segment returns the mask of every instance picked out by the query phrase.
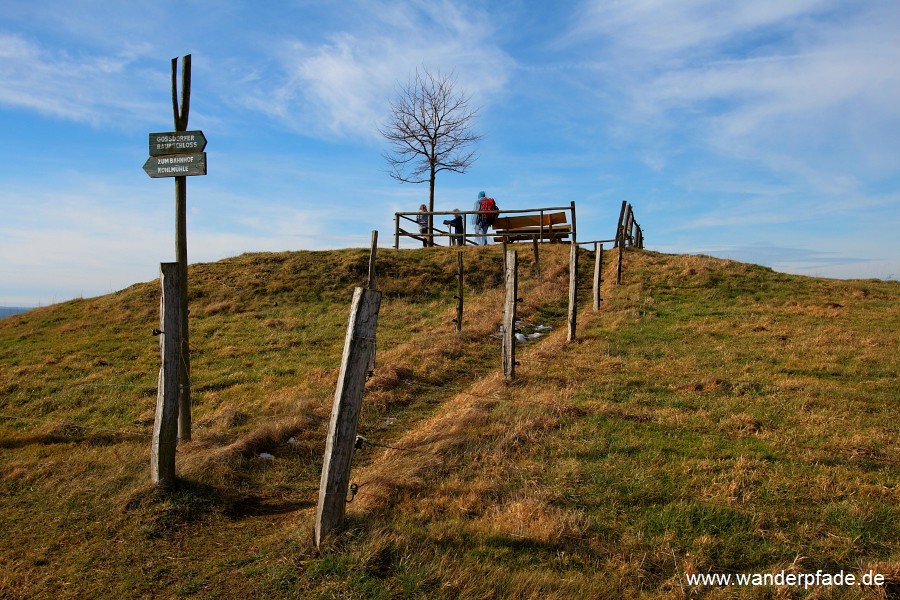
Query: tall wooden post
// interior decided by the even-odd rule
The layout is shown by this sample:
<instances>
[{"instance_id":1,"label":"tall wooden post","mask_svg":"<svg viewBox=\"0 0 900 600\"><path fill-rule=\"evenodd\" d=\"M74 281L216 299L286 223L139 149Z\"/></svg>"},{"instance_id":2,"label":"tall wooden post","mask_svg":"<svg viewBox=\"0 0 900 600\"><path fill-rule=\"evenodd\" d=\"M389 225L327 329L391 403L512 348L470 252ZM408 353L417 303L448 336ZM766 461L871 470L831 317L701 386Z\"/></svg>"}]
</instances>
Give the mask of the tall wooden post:
<instances>
[{"instance_id":1,"label":"tall wooden post","mask_svg":"<svg viewBox=\"0 0 900 600\"><path fill-rule=\"evenodd\" d=\"M572 342L576 340L577 310L577 274L578 246L573 243L570 248L570 270L569 293L568 322L568 326L567 341Z\"/></svg>"},{"instance_id":2,"label":"tall wooden post","mask_svg":"<svg viewBox=\"0 0 900 600\"><path fill-rule=\"evenodd\" d=\"M455 297L457 301L457 315L454 320L457 332L461 332L462 327L464 303L464 279L463 256L463 252L459 251L457 253L457 275L458 289L457 294Z\"/></svg>"},{"instance_id":3,"label":"tall wooden post","mask_svg":"<svg viewBox=\"0 0 900 600\"><path fill-rule=\"evenodd\" d=\"M505 254L505 284L506 292L503 317L502 348L502 367L505 381L510 382L515 379L515 345L516 341L515 332L516 312L518 299L517 278L517 268L518 264L517 251L513 250Z\"/></svg>"},{"instance_id":4,"label":"tall wooden post","mask_svg":"<svg viewBox=\"0 0 900 600\"><path fill-rule=\"evenodd\" d=\"M191 402L189 329L188 320L188 274L186 218L186 176L177 176L175 180L176 218L176 261L179 265L183 279L179 304L181 308L181 367L179 376L180 388L178 428L178 438L183 441L190 441L192 425ZM190 105L191 73L191 54L183 56L181 97L180 106L178 101L177 70L178 58L173 58L171 62L172 97L175 132L187 131Z\"/></svg>"},{"instance_id":5,"label":"tall wooden post","mask_svg":"<svg viewBox=\"0 0 900 600\"><path fill-rule=\"evenodd\" d=\"M340 371L335 393L321 476L315 526L315 542L319 547L327 535L342 525L345 513L346 496L348 492L350 469L366 376L373 348L381 297L381 292L357 287L354 292Z\"/></svg>"},{"instance_id":6,"label":"tall wooden post","mask_svg":"<svg viewBox=\"0 0 900 600\"><path fill-rule=\"evenodd\" d=\"M627 205L627 201L623 200L622 202L619 216L615 236L615 246L618 247L620 242L623 224L623 221Z\"/></svg>"},{"instance_id":7,"label":"tall wooden post","mask_svg":"<svg viewBox=\"0 0 900 600\"><path fill-rule=\"evenodd\" d=\"M597 312L600 308L601 300L602 270L603 260L603 244L595 242L595 258L593 284L593 310Z\"/></svg>"},{"instance_id":8,"label":"tall wooden post","mask_svg":"<svg viewBox=\"0 0 900 600\"><path fill-rule=\"evenodd\" d=\"M157 402L151 444L151 481L164 488L172 488L176 481L175 462L179 409L179 380L181 372L181 309L180 302L183 280L180 265L176 263L161 263L160 270L161 298L160 303L160 329L153 333L160 335L161 366L158 377Z\"/></svg>"}]
</instances>

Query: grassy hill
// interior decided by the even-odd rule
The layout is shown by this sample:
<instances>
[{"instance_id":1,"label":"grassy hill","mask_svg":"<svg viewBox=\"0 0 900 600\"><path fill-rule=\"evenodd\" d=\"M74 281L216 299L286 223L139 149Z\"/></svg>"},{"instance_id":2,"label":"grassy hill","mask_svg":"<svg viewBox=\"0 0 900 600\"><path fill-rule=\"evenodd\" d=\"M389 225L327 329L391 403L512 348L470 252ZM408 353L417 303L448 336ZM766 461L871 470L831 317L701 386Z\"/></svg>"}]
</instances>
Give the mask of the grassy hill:
<instances>
[{"instance_id":1,"label":"grassy hill","mask_svg":"<svg viewBox=\"0 0 900 600\"><path fill-rule=\"evenodd\" d=\"M142 283L112 295L45 307L0 322L0 598L150 597L438 597L785 597L886 597L900 586L900 340L900 283L826 280L779 274L765 268L704 257L629 252L623 285L616 287L608 264L602 311L589 309L590 260L583 260L579 341L564 343L568 247L542 251L543 282L534 280L530 252L520 252L520 316L527 325L552 324L552 334L519 347L518 381L507 386L498 372L502 296L500 248L466 248L466 319L462 336L454 331L456 254L447 249L379 251L379 287L385 293L378 328L378 369L368 383L359 432L375 443L356 453L351 478L361 489L348 508L348 528L320 554L310 540L319 474L352 289L366 280L368 255L363 250L248 255L191 268L191 327L194 440L178 447L179 490L164 497L149 485L149 451L158 369L158 282ZM818 571L884 574L891 586L804 589L690 587L684 574Z\"/></svg>"}]
</instances>

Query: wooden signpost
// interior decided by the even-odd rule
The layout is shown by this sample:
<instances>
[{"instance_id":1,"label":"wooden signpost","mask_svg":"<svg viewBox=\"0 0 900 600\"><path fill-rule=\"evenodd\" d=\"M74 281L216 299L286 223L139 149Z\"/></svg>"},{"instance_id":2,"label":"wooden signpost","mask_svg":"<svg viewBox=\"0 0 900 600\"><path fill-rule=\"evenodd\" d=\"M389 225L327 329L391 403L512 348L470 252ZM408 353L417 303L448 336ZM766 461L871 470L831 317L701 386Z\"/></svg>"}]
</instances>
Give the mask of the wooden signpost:
<instances>
[{"instance_id":1,"label":"wooden signpost","mask_svg":"<svg viewBox=\"0 0 900 600\"><path fill-rule=\"evenodd\" d=\"M176 219L176 261L180 279L178 304L179 308L180 342L179 360L168 368L177 369L178 373L166 373L166 380L170 382L177 379L179 395L178 428L178 440L191 441L191 401L189 335L188 320L188 279L186 223L186 176L207 175L207 163L205 149L207 141L202 131L187 131L190 103L191 73L191 54L183 58L181 96L179 103L177 79L178 58L174 58L171 62L172 96L174 131L149 134L149 157L143 167L146 173L152 178L175 177Z\"/></svg>"}]
</instances>

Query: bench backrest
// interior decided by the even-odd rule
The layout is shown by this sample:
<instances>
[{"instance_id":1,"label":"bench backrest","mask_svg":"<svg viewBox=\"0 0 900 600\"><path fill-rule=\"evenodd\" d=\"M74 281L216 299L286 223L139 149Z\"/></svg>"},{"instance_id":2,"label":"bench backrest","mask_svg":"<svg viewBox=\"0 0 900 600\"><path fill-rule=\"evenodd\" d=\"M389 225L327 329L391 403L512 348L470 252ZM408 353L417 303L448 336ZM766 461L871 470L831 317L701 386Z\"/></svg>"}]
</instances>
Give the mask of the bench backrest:
<instances>
[{"instance_id":1,"label":"bench backrest","mask_svg":"<svg viewBox=\"0 0 900 600\"><path fill-rule=\"evenodd\" d=\"M548 227L553 225L566 223L566 212L560 212L541 215L527 215L504 217L497 218L494 224L494 230L512 230L525 227L540 227L541 225Z\"/></svg>"}]
</instances>

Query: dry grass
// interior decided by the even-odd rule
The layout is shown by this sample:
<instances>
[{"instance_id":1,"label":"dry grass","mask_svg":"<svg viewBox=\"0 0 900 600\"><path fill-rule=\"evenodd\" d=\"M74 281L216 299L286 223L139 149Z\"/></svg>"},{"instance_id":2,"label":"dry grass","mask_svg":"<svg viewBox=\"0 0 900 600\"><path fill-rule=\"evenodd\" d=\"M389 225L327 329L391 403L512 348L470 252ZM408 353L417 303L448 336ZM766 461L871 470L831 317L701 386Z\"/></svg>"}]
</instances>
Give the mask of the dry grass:
<instances>
[{"instance_id":1,"label":"dry grass","mask_svg":"<svg viewBox=\"0 0 900 600\"><path fill-rule=\"evenodd\" d=\"M496 339L501 298L498 248L465 250L469 286L463 335L454 331L455 251L383 252L379 283L386 297L379 320L378 368L368 383L360 432L377 444L356 453L351 479L362 486L349 508L347 529L320 553L309 541L323 446L352 286L366 278L365 252L255 254L193 268L195 440L180 447L178 467L183 483L173 495L160 496L146 482L158 348L149 334L158 304L154 285L140 285L108 297L83 300L0 321L0 360L4 413L36 419L0 421L0 527L8 544L0 553L0 597L149 597L162 597L709 598L884 597L899 586L897 400L899 286L882 282L840 282L794 277L707 257L628 253L624 286L614 287L609 260L602 311L581 310L577 343L565 343L564 320L568 247L542 251L544 282L533 280L529 252L520 253L521 319L556 326L550 336L520 346L516 383L502 382ZM865 589L686 588L685 572L838 571L883 573L893 587ZM593 265L582 260L583 281Z\"/></svg>"}]
</instances>

